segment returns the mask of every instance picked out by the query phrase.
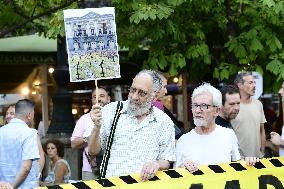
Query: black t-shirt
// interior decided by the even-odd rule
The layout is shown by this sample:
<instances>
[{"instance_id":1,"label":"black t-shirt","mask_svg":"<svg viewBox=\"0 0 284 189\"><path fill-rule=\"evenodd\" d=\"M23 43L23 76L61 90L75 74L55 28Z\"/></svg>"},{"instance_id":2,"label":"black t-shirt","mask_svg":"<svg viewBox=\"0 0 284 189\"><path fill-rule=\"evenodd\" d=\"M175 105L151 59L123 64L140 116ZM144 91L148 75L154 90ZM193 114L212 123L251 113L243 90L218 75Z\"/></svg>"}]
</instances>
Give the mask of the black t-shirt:
<instances>
[{"instance_id":1,"label":"black t-shirt","mask_svg":"<svg viewBox=\"0 0 284 189\"><path fill-rule=\"evenodd\" d=\"M223 127L233 129L231 123L228 121L219 116L217 116L215 120L215 123Z\"/></svg>"}]
</instances>

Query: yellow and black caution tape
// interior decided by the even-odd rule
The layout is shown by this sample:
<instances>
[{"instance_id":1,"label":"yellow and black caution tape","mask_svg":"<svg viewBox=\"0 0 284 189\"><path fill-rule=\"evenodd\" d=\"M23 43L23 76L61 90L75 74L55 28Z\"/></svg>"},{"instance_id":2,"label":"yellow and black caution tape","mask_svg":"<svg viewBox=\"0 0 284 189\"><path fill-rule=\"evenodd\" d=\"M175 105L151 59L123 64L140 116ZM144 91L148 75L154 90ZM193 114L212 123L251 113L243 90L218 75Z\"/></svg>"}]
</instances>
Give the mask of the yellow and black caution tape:
<instances>
[{"instance_id":1,"label":"yellow and black caution tape","mask_svg":"<svg viewBox=\"0 0 284 189\"><path fill-rule=\"evenodd\" d=\"M273 158L269 159L264 159L252 166L247 166L244 161L216 165L200 166L198 171L192 174L188 171L186 169L180 168L172 170L159 171L156 176L148 181L144 182L140 180L139 174L135 174L117 177L112 177L108 179L82 181L70 184L64 184L53 186L41 187L37 189L99 189L103 188L120 189L284 189L284 158Z\"/></svg>"}]
</instances>

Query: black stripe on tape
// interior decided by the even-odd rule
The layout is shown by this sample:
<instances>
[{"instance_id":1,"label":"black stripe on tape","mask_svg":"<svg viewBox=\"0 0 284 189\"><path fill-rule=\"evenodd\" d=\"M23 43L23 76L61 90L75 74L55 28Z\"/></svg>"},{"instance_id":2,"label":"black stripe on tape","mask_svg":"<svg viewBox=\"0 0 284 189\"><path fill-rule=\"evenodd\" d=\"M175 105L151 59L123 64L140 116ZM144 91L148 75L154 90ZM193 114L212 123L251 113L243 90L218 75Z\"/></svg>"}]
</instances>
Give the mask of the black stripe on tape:
<instances>
[{"instance_id":1,"label":"black stripe on tape","mask_svg":"<svg viewBox=\"0 0 284 189\"><path fill-rule=\"evenodd\" d=\"M237 171L239 171L248 170L239 163L230 163L229 165L235 169Z\"/></svg>"},{"instance_id":2,"label":"black stripe on tape","mask_svg":"<svg viewBox=\"0 0 284 189\"><path fill-rule=\"evenodd\" d=\"M257 163L253 166L256 167L254 168L261 169L266 167L260 162L256 162Z\"/></svg>"},{"instance_id":3,"label":"black stripe on tape","mask_svg":"<svg viewBox=\"0 0 284 189\"><path fill-rule=\"evenodd\" d=\"M147 180L151 181L155 181L160 180L157 176L155 176L152 178Z\"/></svg>"},{"instance_id":4,"label":"black stripe on tape","mask_svg":"<svg viewBox=\"0 0 284 189\"><path fill-rule=\"evenodd\" d=\"M76 183L72 183L72 185L79 189L92 189L90 187L83 182L78 182Z\"/></svg>"},{"instance_id":5,"label":"black stripe on tape","mask_svg":"<svg viewBox=\"0 0 284 189\"><path fill-rule=\"evenodd\" d=\"M225 171L218 165L209 165L208 167L216 173L224 173Z\"/></svg>"},{"instance_id":6,"label":"black stripe on tape","mask_svg":"<svg viewBox=\"0 0 284 189\"><path fill-rule=\"evenodd\" d=\"M183 176L181 175L177 172L174 170L168 170L164 171L166 174L172 178L179 178Z\"/></svg>"},{"instance_id":7,"label":"black stripe on tape","mask_svg":"<svg viewBox=\"0 0 284 189\"><path fill-rule=\"evenodd\" d=\"M104 187L110 187L115 186L112 182L107 179L98 179L100 180L95 180Z\"/></svg>"},{"instance_id":8,"label":"black stripe on tape","mask_svg":"<svg viewBox=\"0 0 284 189\"><path fill-rule=\"evenodd\" d=\"M49 189L64 189L58 185L53 185L55 186L45 186Z\"/></svg>"},{"instance_id":9,"label":"black stripe on tape","mask_svg":"<svg viewBox=\"0 0 284 189\"><path fill-rule=\"evenodd\" d=\"M280 167L284 166L278 159L273 159L269 160L275 167Z\"/></svg>"},{"instance_id":10,"label":"black stripe on tape","mask_svg":"<svg viewBox=\"0 0 284 189\"><path fill-rule=\"evenodd\" d=\"M198 170L192 173L194 175L203 175L204 173L200 170Z\"/></svg>"},{"instance_id":11,"label":"black stripe on tape","mask_svg":"<svg viewBox=\"0 0 284 189\"><path fill-rule=\"evenodd\" d=\"M118 178L122 179L125 183L129 184L138 183L136 180L129 175L125 176L121 176Z\"/></svg>"}]
</instances>

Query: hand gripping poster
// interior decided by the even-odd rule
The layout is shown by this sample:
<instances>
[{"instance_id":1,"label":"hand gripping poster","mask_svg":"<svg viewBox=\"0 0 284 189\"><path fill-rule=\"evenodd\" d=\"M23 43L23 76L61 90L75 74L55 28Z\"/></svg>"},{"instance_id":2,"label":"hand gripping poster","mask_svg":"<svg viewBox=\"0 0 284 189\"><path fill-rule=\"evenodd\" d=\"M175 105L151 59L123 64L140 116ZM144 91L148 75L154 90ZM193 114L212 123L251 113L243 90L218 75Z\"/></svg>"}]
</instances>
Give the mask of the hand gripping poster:
<instances>
[{"instance_id":1,"label":"hand gripping poster","mask_svg":"<svg viewBox=\"0 0 284 189\"><path fill-rule=\"evenodd\" d=\"M64 10L64 17L67 49L69 68L71 82L76 82L93 80L117 78L120 78L120 71L118 49L114 7L106 7L102 8L74 9Z\"/></svg>"}]
</instances>

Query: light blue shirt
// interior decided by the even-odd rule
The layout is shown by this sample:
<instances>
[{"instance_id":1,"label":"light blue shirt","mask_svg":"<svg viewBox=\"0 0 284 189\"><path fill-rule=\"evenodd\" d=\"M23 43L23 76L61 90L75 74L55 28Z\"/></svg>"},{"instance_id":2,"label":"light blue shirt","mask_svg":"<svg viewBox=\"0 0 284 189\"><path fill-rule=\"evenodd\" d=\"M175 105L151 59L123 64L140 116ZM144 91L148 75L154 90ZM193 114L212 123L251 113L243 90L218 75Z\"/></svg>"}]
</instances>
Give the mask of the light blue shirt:
<instances>
[{"instance_id":1,"label":"light blue shirt","mask_svg":"<svg viewBox=\"0 0 284 189\"><path fill-rule=\"evenodd\" d=\"M13 183L21 167L23 160L32 160L32 167L28 175L24 181L19 187L19 189L27 189L31 188L38 187L39 163L39 157L40 159L39 152L37 142L37 133L30 129L26 123L20 119L14 118L7 124L0 128L0 180L8 182Z\"/></svg>"}]
</instances>

